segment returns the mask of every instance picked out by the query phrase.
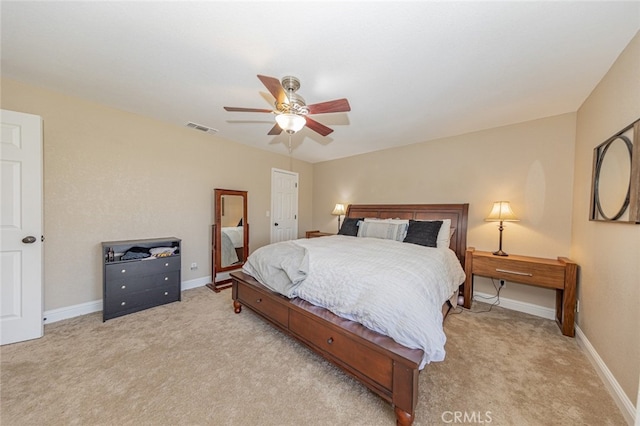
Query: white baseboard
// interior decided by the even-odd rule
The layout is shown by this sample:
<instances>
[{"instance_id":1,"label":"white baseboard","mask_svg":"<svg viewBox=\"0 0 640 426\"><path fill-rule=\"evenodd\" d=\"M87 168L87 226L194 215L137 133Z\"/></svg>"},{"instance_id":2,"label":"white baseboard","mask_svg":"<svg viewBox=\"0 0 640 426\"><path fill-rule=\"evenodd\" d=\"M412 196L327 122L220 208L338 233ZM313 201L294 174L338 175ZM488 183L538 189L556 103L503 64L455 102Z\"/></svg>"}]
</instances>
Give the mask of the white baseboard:
<instances>
[{"instance_id":1,"label":"white baseboard","mask_svg":"<svg viewBox=\"0 0 640 426\"><path fill-rule=\"evenodd\" d=\"M580 328L576 326L576 337L579 343L584 349L588 358L594 367L620 409L625 419L630 426L633 425L636 418L636 409L604 362Z\"/></svg>"},{"instance_id":2,"label":"white baseboard","mask_svg":"<svg viewBox=\"0 0 640 426\"><path fill-rule=\"evenodd\" d=\"M555 319L555 309L545 307L521 301L500 297L500 303L498 306L508 309L526 313L540 317L553 320ZM488 294L475 291L473 296L479 296L487 299L486 301L483 299L473 299L478 301L491 304L491 303L495 302L495 294Z\"/></svg>"},{"instance_id":3,"label":"white baseboard","mask_svg":"<svg viewBox=\"0 0 640 426\"><path fill-rule=\"evenodd\" d=\"M103 307L103 301L101 299L93 301L61 308L45 311L43 315L43 324L49 324L79 316L101 311ZM181 289L183 291L203 286L211 282L211 277L208 276L181 282Z\"/></svg>"},{"instance_id":4,"label":"white baseboard","mask_svg":"<svg viewBox=\"0 0 640 426\"><path fill-rule=\"evenodd\" d=\"M585 350L587 356L612 396L615 402L618 406L628 424L633 425L636 418L636 409L604 362L578 326L576 326L576 338L578 342ZM526 313L555 321L555 309L548 308L541 306L501 297L499 306L504 308ZM495 295L478 292L474 292L474 295L489 299L477 299L486 303L493 303L495 300Z\"/></svg>"},{"instance_id":5,"label":"white baseboard","mask_svg":"<svg viewBox=\"0 0 640 426\"><path fill-rule=\"evenodd\" d=\"M102 299L93 301L61 308L45 311L43 315L43 320L44 324L51 324L63 320L100 311L102 311L103 305Z\"/></svg>"},{"instance_id":6,"label":"white baseboard","mask_svg":"<svg viewBox=\"0 0 640 426\"><path fill-rule=\"evenodd\" d=\"M211 283L211 276L205 276L207 277L203 277L187 281L183 281L181 284L181 290L183 291L195 288L204 286L207 284Z\"/></svg>"}]
</instances>

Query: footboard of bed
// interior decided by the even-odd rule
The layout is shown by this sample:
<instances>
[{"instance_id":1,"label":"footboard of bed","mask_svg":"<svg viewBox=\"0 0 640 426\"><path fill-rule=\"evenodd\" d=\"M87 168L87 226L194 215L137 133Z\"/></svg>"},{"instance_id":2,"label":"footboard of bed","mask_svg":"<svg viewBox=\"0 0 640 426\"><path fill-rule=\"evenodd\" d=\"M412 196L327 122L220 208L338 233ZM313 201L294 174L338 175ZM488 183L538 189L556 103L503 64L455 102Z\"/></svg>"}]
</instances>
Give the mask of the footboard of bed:
<instances>
[{"instance_id":1,"label":"footboard of bed","mask_svg":"<svg viewBox=\"0 0 640 426\"><path fill-rule=\"evenodd\" d=\"M235 313L240 313L244 305L278 328L296 339L355 378L375 393L393 405L398 425L409 425L413 423L418 396L418 387L419 365L423 355L422 350L410 349L398 344L390 338L368 329L357 323L339 317L327 310L313 305L300 299L289 299L267 289L250 276L241 272L235 272L230 274L232 279L232 296Z\"/></svg>"}]
</instances>

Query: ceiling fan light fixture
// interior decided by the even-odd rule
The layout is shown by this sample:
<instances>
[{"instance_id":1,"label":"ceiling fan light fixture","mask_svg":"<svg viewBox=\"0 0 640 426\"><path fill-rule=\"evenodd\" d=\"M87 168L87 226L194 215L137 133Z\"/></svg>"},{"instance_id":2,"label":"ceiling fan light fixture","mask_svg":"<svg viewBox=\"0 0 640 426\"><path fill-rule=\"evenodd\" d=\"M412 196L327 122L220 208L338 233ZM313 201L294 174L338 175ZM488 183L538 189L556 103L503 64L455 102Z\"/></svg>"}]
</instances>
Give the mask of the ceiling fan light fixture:
<instances>
[{"instance_id":1,"label":"ceiling fan light fixture","mask_svg":"<svg viewBox=\"0 0 640 426\"><path fill-rule=\"evenodd\" d=\"M276 121L279 126L285 131L290 134L295 133L302 129L305 125L306 121L304 117L300 115L288 113L284 113L276 116Z\"/></svg>"}]
</instances>

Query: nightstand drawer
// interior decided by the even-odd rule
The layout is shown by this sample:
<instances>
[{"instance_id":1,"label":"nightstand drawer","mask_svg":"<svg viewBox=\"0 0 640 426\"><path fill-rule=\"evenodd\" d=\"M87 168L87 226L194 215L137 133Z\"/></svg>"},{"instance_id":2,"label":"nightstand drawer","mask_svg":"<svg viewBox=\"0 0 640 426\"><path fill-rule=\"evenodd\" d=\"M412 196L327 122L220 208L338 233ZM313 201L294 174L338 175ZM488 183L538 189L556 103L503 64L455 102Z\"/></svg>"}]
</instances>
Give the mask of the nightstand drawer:
<instances>
[{"instance_id":1,"label":"nightstand drawer","mask_svg":"<svg viewBox=\"0 0 640 426\"><path fill-rule=\"evenodd\" d=\"M565 273L564 265L547 263L542 264L538 262L530 262L513 257L492 256L473 256L473 274L511 281L520 283L531 284L551 288L564 289Z\"/></svg>"}]
</instances>

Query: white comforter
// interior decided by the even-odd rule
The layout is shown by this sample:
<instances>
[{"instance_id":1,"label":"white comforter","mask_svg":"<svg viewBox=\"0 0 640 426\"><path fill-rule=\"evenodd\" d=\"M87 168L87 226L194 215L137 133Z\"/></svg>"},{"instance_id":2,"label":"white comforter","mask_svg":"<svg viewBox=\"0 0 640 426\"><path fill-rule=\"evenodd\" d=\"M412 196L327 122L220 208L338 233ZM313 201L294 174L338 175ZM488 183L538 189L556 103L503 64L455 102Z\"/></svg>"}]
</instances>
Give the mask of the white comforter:
<instances>
[{"instance_id":1,"label":"white comforter","mask_svg":"<svg viewBox=\"0 0 640 426\"><path fill-rule=\"evenodd\" d=\"M337 235L322 238L304 239L273 244L260 248L250 256L243 269L262 283L288 297L298 297L325 308L342 317L358 322L371 329L388 336L406 347L422 349L425 353L419 369L432 361L443 361L445 354L444 346L446 339L442 326L442 305L456 290L466 277L454 252L449 249L431 248L389 240L343 236ZM278 269L280 284L270 286L269 269ZM286 259L271 256L271 252L284 252L289 255Z\"/></svg>"}]
</instances>

